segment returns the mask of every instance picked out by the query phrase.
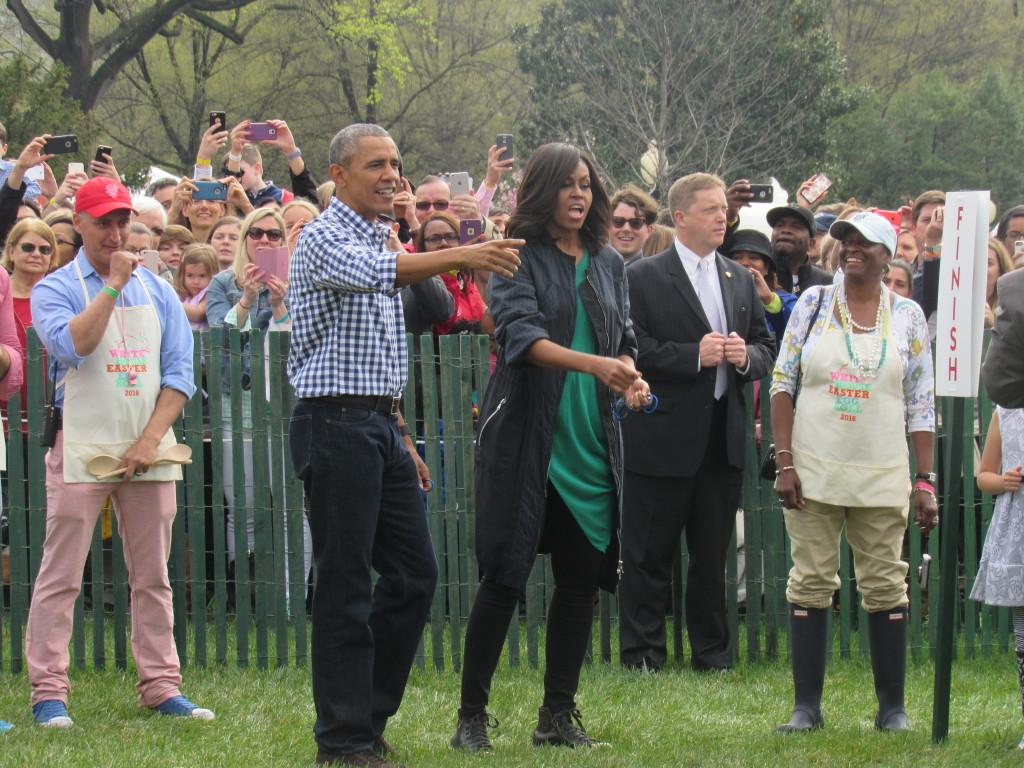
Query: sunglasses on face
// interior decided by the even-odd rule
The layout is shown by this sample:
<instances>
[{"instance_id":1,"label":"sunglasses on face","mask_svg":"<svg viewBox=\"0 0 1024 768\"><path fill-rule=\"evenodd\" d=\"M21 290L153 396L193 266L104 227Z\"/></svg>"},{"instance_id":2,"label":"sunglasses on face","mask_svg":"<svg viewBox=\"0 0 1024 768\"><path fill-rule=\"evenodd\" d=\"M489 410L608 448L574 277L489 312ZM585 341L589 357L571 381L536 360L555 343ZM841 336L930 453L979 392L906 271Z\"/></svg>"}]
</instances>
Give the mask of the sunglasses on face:
<instances>
[{"instance_id":1,"label":"sunglasses on face","mask_svg":"<svg viewBox=\"0 0 1024 768\"><path fill-rule=\"evenodd\" d=\"M446 211L449 207L449 201L443 200L439 200L435 201L418 201L416 204L416 209L420 211L426 211L432 208L439 211Z\"/></svg>"},{"instance_id":2,"label":"sunglasses on face","mask_svg":"<svg viewBox=\"0 0 1024 768\"><path fill-rule=\"evenodd\" d=\"M642 217L638 217L626 218L613 216L611 220L614 228L622 228L628 224L633 230L639 230L646 224L646 220Z\"/></svg>"},{"instance_id":3,"label":"sunglasses on face","mask_svg":"<svg viewBox=\"0 0 1024 768\"><path fill-rule=\"evenodd\" d=\"M19 245L19 247L22 253L29 254L37 251L44 256L50 256L52 253L52 247L48 245L36 245L28 242L24 242Z\"/></svg>"},{"instance_id":4,"label":"sunglasses on face","mask_svg":"<svg viewBox=\"0 0 1024 768\"><path fill-rule=\"evenodd\" d=\"M272 242L280 241L284 235L281 229L263 229L256 227L251 227L247 234L248 237L253 240L258 240L265 237Z\"/></svg>"},{"instance_id":5,"label":"sunglasses on face","mask_svg":"<svg viewBox=\"0 0 1024 768\"><path fill-rule=\"evenodd\" d=\"M443 234L435 234L424 238L424 243L432 245L437 245L443 242L448 243L459 243L461 237L456 233L445 233Z\"/></svg>"}]
</instances>

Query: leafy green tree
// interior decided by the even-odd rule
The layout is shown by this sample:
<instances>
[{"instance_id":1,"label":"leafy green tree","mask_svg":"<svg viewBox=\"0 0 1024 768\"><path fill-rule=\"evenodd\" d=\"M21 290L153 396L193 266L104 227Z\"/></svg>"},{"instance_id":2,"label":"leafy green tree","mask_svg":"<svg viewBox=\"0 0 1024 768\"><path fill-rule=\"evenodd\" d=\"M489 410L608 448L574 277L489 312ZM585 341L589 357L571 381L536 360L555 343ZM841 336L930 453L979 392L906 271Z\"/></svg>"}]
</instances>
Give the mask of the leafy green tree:
<instances>
[{"instance_id":1,"label":"leafy green tree","mask_svg":"<svg viewBox=\"0 0 1024 768\"><path fill-rule=\"evenodd\" d=\"M1003 209L1024 199L1024 171L1016 161L1024 134L1024 98L1019 80L1015 82L996 69L981 76L967 89L955 83L944 73L936 72L916 82L912 88L893 95L883 115L880 96L865 94L857 109L836 121L830 128L829 166L840 197L855 196L859 202L893 208L927 189L989 189L994 199Z\"/></svg>"},{"instance_id":2,"label":"leafy green tree","mask_svg":"<svg viewBox=\"0 0 1024 768\"><path fill-rule=\"evenodd\" d=\"M83 143L88 137L85 118L76 103L63 95L67 80L67 72L59 65L46 71L37 68L23 56L16 55L0 65L0 119L6 127L10 145L9 156L16 156L28 141L43 133L76 133ZM52 165L55 169L64 167L59 157Z\"/></svg>"},{"instance_id":3,"label":"leafy green tree","mask_svg":"<svg viewBox=\"0 0 1024 768\"><path fill-rule=\"evenodd\" d=\"M694 170L709 170L729 177L774 175L796 181L824 154L827 122L847 108L842 59L825 23L828 0L709 0L681 5L673 0L565 0L544 6L541 23L520 41L520 66L532 79L528 136L535 143L547 140L569 140L590 150L613 184L639 178L639 157L654 145L661 156L656 187L664 191L672 178Z\"/></svg>"},{"instance_id":4,"label":"leafy green tree","mask_svg":"<svg viewBox=\"0 0 1024 768\"><path fill-rule=\"evenodd\" d=\"M92 110L103 92L151 39L164 31L166 26L182 15L224 34L230 34L230 30L211 14L240 8L255 0L163 0L145 3L128 0L67 0L55 3L56 18L39 16L21 0L6 0L6 4L26 34L49 58L64 65L69 73L65 93L86 111ZM93 10L102 17L94 28Z\"/></svg>"}]
</instances>

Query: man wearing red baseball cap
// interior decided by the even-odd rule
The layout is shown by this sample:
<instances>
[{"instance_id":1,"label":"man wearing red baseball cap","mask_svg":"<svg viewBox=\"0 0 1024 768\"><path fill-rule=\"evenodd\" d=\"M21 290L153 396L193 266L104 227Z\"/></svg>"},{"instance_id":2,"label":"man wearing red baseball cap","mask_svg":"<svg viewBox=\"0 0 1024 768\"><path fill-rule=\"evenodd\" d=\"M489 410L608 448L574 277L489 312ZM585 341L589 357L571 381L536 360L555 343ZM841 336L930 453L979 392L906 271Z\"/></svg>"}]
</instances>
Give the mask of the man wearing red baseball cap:
<instances>
[{"instance_id":1,"label":"man wearing red baseball cap","mask_svg":"<svg viewBox=\"0 0 1024 768\"><path fill-rule=\"evenodd\" d=\"M72 613L96 522L107 495L113 498L131 590L132 647L139 678L137 688L141 705L169 715L213 719L212 711L198 707L181 694L180 666L173 638L172 596L167 569L180 466L157 461L176 441L171 427L195 389L192 363L193 341L188 321L170 284L147 270L123 247L133 209L128 189L110 178L95 177L77 191L73 221L84 242L75 259L37 283L32 293L33 323L55 367L56 429L46 457L47 515L42 561L34 587L26 634L26 654L34 719L44 727L71 727L68 712L68 647L72 626ZM115 457L116 469L104 466L102 456Z\"/></svg>"}]
</instances>

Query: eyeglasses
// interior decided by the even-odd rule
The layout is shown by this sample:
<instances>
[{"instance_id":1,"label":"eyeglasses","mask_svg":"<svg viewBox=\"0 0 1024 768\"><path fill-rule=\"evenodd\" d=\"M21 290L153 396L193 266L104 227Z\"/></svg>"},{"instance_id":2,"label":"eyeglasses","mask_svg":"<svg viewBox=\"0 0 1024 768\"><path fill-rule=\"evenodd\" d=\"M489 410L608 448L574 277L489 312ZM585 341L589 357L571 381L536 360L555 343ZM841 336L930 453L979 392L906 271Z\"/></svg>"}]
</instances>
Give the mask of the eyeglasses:
<instances>
[{"instance_id":1,"label":"eyeglasses","mask_svg":"<svg viewBox=\"0 0 1024 768\"><path fill-rule=\"evenodd\" d=\"M445 233L443 234L436 234L424 238L424 243L432 245L437 245L443 242L448 243L460 243L460 236L456 233Z\"/></svg>"},{"instance_id":2,"label":"eyeglasses","mask_svg":"<svg viewBox=\"0 0 1024 768\"><path fill-rule=\"evenodd\" d=\"M1010 231L1006 233L1005 239L1013 241L1024 239L1024 232Z\"/></svg>"},{"instance_id":3,"label":"eyeglasses","mask_svg":"<svg viewBox=\"0 0 1024 768\"><path fill-rule=\"evenodd\" d=\"M56 238L56 243L58 247L63 246L74 246L74 242L59 238Z\"/></svg>"},{"instance_id":4,"label":"eyeglasses","mask_svg":"<svg viewBox=\"0 0 1024 768\"><path fill-rule=\"evenodd\" d=\"M633 230L639 230L647 224L645 218L641 217L626 218L613 216L611 220L614 228L622 228L628 224Z\"/></svg>"},{"instance_id":5,"label":"eyeglasses","mask_svg":"<svg viewBox=\"0 0 1024 768\"><path fill-rule=\"evenodd\" d=\"M284 235L281 229L266 229L266 230L256 227L251 227L246 235L253 240L258 240L265 237L272 242L280 241Z\"/></svg>"},{"instance_id":6,"label":"eyeglasses","mask_svg":"<svg viewBox=\"0 0 1024 768\"><path fill-rule=\"evenodd\" d=\"M24 242L19 244L19 247L22 253L29 254L37 251L44 256L50 256L52 253L52 247L48 245L36 245L32 243Z\"/></svg>"},{"instance_id":7,"label":"eyeglasses","mask_svg":"<svg viewBox=\"0 0 1024 768\"><path fill-rule=\"evenodd\" d=\"M416 204L416 209L420 211L426 211L432 208L439 211L446 211L449 207L449 201L445 200L439 200L435 201L418 201Z\"/></svg>"}]
</instances>

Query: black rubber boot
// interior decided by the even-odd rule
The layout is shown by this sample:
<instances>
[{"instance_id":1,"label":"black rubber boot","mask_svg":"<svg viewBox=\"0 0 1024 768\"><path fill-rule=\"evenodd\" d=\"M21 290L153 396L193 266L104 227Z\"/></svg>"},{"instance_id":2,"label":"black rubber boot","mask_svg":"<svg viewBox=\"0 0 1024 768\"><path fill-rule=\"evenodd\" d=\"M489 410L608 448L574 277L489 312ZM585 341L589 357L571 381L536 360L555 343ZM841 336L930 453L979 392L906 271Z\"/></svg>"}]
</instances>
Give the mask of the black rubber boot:
<instances>
[{"instance_id":1,"label":"black rubber boot","mask_svg":"<svg viewBox=\"0 0 1024 768\"><path fill-rule=\"evenodd\" d=\"M789 722L777 727L778 732L807 732L825 727L820 707L824 681L828 640L827 627L828 609L805 608L790 603L790 647L794 684L794 708Z\"/></svg>"},{"instance_id":2,"label":"black rubber boot","mask_svg":"<svg viewBox=\"0 0 1024 768\"><path fill-rule=\"evenodd\" d=\"M906 662L907 609L903 606L892 609L868 614L868 625L871 660L879 708L875 721L876 729L887 731L905 731L909 729L908 717L904 706L904 693Z\"/></svg>"}]
</instances>

